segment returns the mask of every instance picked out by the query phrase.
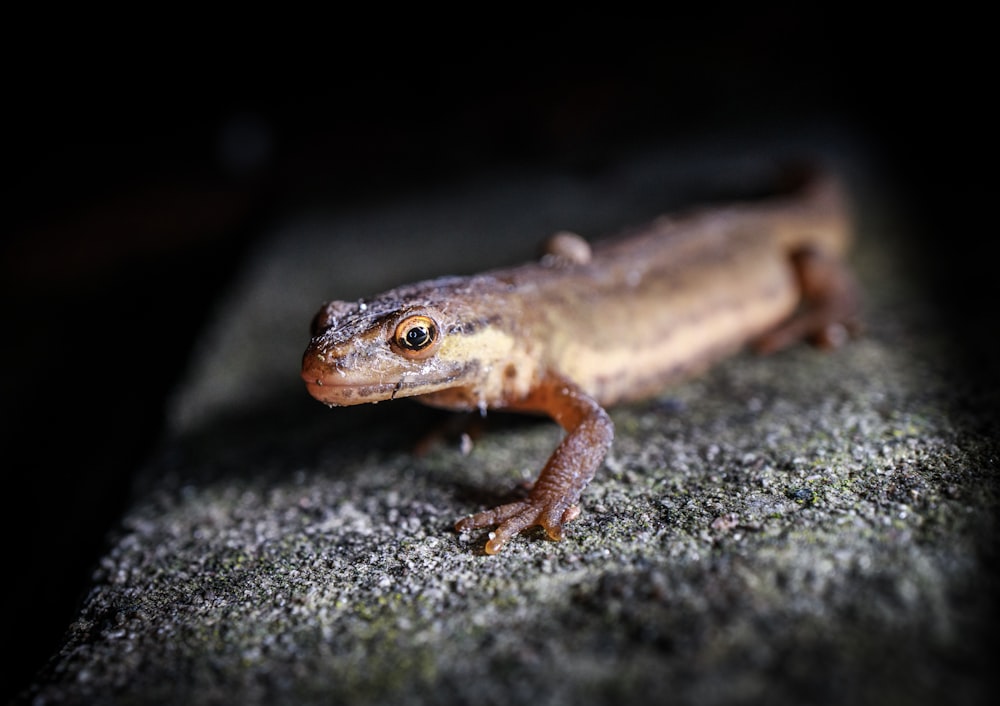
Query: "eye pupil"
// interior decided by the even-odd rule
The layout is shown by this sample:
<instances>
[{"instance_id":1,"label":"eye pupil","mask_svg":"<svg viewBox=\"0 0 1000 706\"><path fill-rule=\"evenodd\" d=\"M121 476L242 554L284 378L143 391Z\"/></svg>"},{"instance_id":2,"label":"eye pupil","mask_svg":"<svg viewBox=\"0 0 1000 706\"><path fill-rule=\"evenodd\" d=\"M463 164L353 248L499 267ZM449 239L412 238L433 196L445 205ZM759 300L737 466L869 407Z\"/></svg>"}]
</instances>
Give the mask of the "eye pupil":
<instances>
[{"instance_id":1,"label":"eye pupil","mask_svg":"<svg viewBox=\"0 0 1000 706\"><path fill-rule=\"evenodd\" d=\"M408 347L418 349L426 346L431 338L430 333L425 326L419 325L407 330L405 337L405 342Z\"/></svg>"}]
</instances>

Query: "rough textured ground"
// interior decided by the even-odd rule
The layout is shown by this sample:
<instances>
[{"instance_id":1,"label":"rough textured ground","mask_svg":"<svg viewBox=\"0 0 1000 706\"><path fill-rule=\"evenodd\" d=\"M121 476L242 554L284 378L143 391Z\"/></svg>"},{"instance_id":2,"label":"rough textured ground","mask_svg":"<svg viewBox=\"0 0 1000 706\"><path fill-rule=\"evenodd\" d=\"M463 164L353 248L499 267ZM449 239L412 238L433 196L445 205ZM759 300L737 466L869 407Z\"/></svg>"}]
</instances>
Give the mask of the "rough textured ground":
<instances>
[{"instance_id":1,"label":"rough textured ground","mask_svg":"<svg viewBox=\"0 0 1000 706\"><path fill-rule=\"evenodd\" d=\"M482 555L483 534L457 535L450 528L455 518L503 498L519 481L531 479L560 436L554 423L491 415L468 455L453 435L417 456L413 445L450 417L408 402L330 411L307 396L297 376L308 320L322 299L355 297L425 276L467 272L529 258L544 235L563 227L598 236L681 204L720 173L727 187L745 186L759 160L787 148L718 146L632 155L596 174L511 174L340 213L300 212L275 228L215 317L176 400L161 450L138 475L133 503L93 579L93 586L61 649L22 699L39 704L93 703L275 704L343 703L613 704L634 703L985 703L996 577L997 434L988 415L997 390L960 371L962 356L935 317L907 259L908 226L862 153L825 141L810 146L838 155L859 198L857 267L866 291L866 336L832 355L801 346L766 359L743 354L649 402L614 409L617 439L564 542L552 543L537 533L520 537L495 558Z\"/></svg>"}]
</instances>

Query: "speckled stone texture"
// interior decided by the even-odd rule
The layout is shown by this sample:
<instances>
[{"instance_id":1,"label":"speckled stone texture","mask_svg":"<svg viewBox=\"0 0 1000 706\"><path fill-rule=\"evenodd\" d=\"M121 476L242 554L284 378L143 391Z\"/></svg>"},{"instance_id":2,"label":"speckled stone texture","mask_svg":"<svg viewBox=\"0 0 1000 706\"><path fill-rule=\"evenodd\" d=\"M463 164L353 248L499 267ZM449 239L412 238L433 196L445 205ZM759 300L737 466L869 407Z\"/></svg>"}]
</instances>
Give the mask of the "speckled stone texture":
<instances>
[{"instance_id":1,"label":"speckled stone texture","mask_svg":"<svg viewBox=\"0 0 1000 706\"><path fill-rule=\"evenodd\" d=\"M216 314L176 398L160 450L139 474L133 498L64 644L22 699L33 704L702 704L973 704L987 701L995 590L998 449L992 381L978 379L919 282L904 210L858 143L823 134L800 143L721 143L629 153L602 171L500 174L345 212L299 211L275 225ZM857 198L858 245L853 258L865 292L865 336L832 354L801 346L765 358L742 354L650 401L614 409L617 439L563 542L553 544L536 531L513 540L496 558L482 555L483 534L456 535L453 520L505 498L518 483L532 479L561 434L549 420L490 415L475 430L471 452L458 441L462 429L447 431L421 455L413 447L453 417L408 401L331 411L308 397L297 375L310 317L324 299L357 297L423 277L471 272L533 257L543 237L561 228L599 237L686 203L702 187L748 187L761 164L805 149L832 157Z\"/></svg>"}]
</instances>

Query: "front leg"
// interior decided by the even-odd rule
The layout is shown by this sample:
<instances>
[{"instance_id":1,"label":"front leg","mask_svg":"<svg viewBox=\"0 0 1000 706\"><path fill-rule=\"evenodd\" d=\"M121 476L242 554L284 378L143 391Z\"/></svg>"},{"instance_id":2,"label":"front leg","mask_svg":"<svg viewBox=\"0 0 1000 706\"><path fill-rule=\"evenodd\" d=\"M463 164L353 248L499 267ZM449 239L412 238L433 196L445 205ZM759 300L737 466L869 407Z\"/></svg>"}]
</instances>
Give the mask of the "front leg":
<instances>
[{"instance_id":1,"label":"front leg","mask_svg":"<svg viewBox=\"0 0 1000 706\"><path fill-rule=\"evenodd\" d=\"M563 525L579 515L577 502L609 449L613 438L613 425L606 411L573 383L555 374L547 374L526 398L505 408L514 411L545 412L568 432L547 462L526 499L507 504L466 517L456 523L455 528L460 532L499 524L484 548L487 554L496 554L511 537L528 528L540 525L554 541L563 537Z\"/></svg>"}]
</instances>

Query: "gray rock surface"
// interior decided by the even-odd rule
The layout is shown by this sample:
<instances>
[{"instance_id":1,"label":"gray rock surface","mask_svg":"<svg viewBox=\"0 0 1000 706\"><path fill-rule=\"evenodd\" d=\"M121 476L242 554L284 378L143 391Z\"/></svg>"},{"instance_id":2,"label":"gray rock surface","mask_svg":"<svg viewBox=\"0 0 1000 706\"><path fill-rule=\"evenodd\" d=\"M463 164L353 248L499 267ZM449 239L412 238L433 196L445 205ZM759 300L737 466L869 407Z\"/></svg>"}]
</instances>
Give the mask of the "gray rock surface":
<instances>
[{"instance_id":1,"label":"gray rock surface","mask_svg":"<svg viewBox=\"0 0 1000 706\"><path fill-rule=\"evenodd\" d=\"M826 135L802 143L729 141L629 155L602 172L498 175L343 212L298 211L274 228L218 311L176 396L161 449L138 475L132 505L112 539L66 642L22 699L35 704L94 703L274 704L979 703L986 701L995 581L998 435L980 411L996 400L996 390L961 373L960 357L921 290L907 257L908 223L861 145ZM490 415L467 454L454 434L416 455L413 446L451 416L408 402L329 410L308 397L297 375L310 317L323 299L357 297L424 277L468 273L533 257L544 236L564 227L595 238L686 203L699 185L747 186L763 162L804 148L834 157L858 197L859 244L854 257L866 294L864 337L831 354L800 346L768 358L740 355L648 402L614 409L617 439L565 540L555 544L536 532L521 536L493 558L482 555L483 534L457 535L453 520L505 497L518 482L532 479L560 436L551 421Z\"/></svg>"}]
</instances>

